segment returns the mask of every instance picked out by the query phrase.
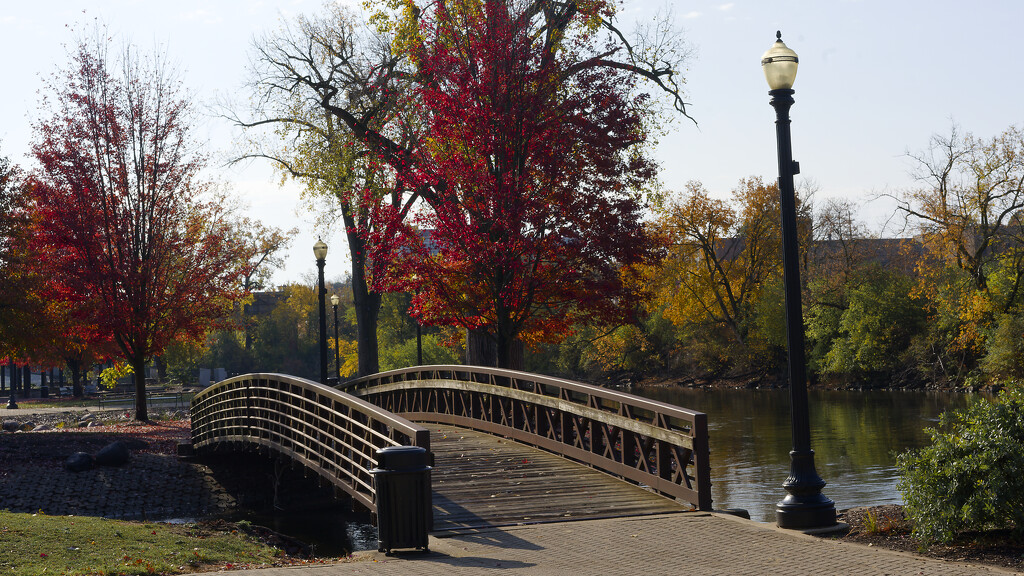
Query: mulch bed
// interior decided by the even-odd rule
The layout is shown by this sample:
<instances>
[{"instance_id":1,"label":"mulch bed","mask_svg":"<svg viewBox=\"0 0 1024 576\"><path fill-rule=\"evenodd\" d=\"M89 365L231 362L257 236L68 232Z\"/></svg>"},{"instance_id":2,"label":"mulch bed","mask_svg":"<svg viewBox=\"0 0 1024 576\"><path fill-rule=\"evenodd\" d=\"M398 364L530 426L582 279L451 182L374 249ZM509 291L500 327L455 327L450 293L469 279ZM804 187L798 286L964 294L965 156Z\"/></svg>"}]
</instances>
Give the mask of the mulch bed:
<instances>
[{"instance_id":1,"label":"mulch bed","mask_svg":"<svg viewBox=\"0 0 1024 576\"><path fill-rule=\"evenodd\" d=\"M990 565L1015 571L1024 571L1024 541L1014 538L1010 531L1000 530L979 533L973 532L961 534L952 544L935 544L925 547L911 537L912 522L906 517L903 506L898 505L852 508L839 514L839 521L850 525L850 531L840 539L853 542L953 561Z\"/></svg>"},{"instance_id":2,"label":"mulch bed","mask_svg":"<svg viewBox=\"0 0 1024 576\"><path fill-rule=\"evenodd\" d=\"M35 432L4 433L0 440L0 477L4 476L17 465L22 464L44 467L61 467L70 455L79 452L94 454L106 445L118 440L136 439L134 453L175 456L178 443L187 441L190 435L190 426L188 421L167 420L146 422L124 421L82 428L72 427Z\"/></svg>"}]
</instances>

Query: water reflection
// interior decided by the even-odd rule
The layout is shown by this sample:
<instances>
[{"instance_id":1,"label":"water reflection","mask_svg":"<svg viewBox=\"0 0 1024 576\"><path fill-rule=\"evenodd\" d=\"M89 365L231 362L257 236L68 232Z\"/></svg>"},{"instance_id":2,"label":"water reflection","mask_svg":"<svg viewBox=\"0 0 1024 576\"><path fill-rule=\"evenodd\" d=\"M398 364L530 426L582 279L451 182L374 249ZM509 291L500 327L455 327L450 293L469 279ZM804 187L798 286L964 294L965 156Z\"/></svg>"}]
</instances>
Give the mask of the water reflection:
<instances>
[{"instance_id":1,"label":"water reflection","mask_svg":"<svg viewBox=\"0 0 1024 576\"><path fill-rule=\"evenodd\" d=\"M377 549L377 532L368 514L353 512L350 505L329 505L313 509L281 511L241 509L225 517L232 521L245 520L257 525L266 527L312 546L314 555L321 557L342 557L356 551Z\"/></svg>"},{"instance_id":2,"label":"water reflection","mask_svg":"<svg viewBox=\"0 0 1024 576\"><path fill-rule=\"evenodd\" d=\"M837 508L901 502L894 465L894 453L925 445L929 440L922 428L935 425L942 411L966 406L966 398L963 394L937 392L869 391L833 391L811 390L809 396L812 442L818 472L828 484L822 492L836 503ZM714 507L719 508L746 508L754 520L775 522L775 504L785 495L781 485L788 474L791 443L790 403L787 390L709 390L666 387L633 390L635 394L708 413Z\"/></svg>"}]
</instances>

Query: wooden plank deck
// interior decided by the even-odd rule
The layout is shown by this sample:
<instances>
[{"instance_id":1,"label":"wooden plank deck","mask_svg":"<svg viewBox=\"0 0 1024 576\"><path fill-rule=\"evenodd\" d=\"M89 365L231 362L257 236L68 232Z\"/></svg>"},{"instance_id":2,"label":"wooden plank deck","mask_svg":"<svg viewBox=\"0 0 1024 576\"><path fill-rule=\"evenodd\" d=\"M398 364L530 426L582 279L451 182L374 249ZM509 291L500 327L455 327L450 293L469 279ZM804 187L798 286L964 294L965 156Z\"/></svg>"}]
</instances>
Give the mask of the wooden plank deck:
<instances>
[{"instance_id":1,"label":"wooden plank deck","mask_svg":"<svg viewBox=\"0 0 1024 576\"><path fill-rule=\"evenodd\" d=\"M484 433L443 424L422 424L430 428L432 450L436 456L432 477L435 533L499 526L585 519L659 514L691 510L689 505L674 501L599 471L542 450Z\"/></svg>"}]
</instances>

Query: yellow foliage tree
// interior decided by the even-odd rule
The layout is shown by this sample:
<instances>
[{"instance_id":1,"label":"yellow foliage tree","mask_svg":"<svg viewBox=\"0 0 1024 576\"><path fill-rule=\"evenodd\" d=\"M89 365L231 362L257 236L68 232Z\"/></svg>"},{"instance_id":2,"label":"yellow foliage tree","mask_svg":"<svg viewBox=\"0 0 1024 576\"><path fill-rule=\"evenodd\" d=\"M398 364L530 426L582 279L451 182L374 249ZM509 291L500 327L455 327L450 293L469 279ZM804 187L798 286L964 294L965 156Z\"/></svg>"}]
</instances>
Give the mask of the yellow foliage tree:
<instances>
[{"instance_id":1,"label":"yellow foliage tree","mask_svg":"<svg viewBox=\"0 0 1024 576\"><path fill-rule=\"evenodd\" d=\"M667 303L666 316L674 323L706 343L718 341L722 347L712 351L712 363L728 364L741 360L740 355L750 351L752 335L757 341L755 317L766 287L777 281L781 274L780 235L777 185L765 185L759 177L741 180L734 192L732 203L713 198L699 182L691 182L681 197L668 201L659 216L659 228L668 241L669 251L663 267L655 272L658 300Z\"/></svg>"},{"instance_id":2,"label":"yellow foliage tree","mask_svg":"<svg viewBox=\"0 0 1024 576\"><path fill-rule=\"evenodd\" d=\"M946 374L952 376L970 368L987 347L988 338L999 316L1020 311L1022 282L1024 274L1024 131L1013 126L991 139L978 138L953 126L949 135L934 135L925 151L908 155L916 164L915 176L920 185L894 196L909 228L914 229L925 248L925 256L919 260L917 294L932 303L932 324L942 327L941 333L934 336L936 356L946 356L948 361L936 360ZM948 359L955 359L956 370L950 369Z\"/></svg>"}]
</instances>

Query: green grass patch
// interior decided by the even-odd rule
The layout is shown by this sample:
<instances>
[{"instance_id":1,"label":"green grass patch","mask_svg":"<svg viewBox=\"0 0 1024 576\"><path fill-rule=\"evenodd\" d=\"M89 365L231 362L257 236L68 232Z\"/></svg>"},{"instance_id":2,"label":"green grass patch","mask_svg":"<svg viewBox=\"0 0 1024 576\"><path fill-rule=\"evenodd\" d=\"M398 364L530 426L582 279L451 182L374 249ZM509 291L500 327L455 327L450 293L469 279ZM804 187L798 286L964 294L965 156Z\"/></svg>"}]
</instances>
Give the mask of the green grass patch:
<instances>
[{"instance_id":1,"label":"green grass patch","mask_svg":"<svg viewBox=\"0 0 1024 576\"><path fill-rule=\"evenodd\" d=\"M29 399L17 398L18 405L24 408L32 407L53 408L78 407L95 407L97 404L97 399L93 397L77 399L67 398L69 399L56 399L52 398L44 399L37 398Z\"/></svg>"},{"instance_id":2,"label":"green grass patch","mask_svg":"<svg viewBox=\"0 0 1024 576\"><path fill-rule=\"evenodd\" d=\"M174 574L218 567L235 568L279 565L283 553L278 549L258 543L237 531L222 532L206 530L197 524L170 524L120 521L93 517L71 516L49 516L42 514L23 514L0 511L0 574L23 575L124 575Z\"/></svg>"}]
</instances>

